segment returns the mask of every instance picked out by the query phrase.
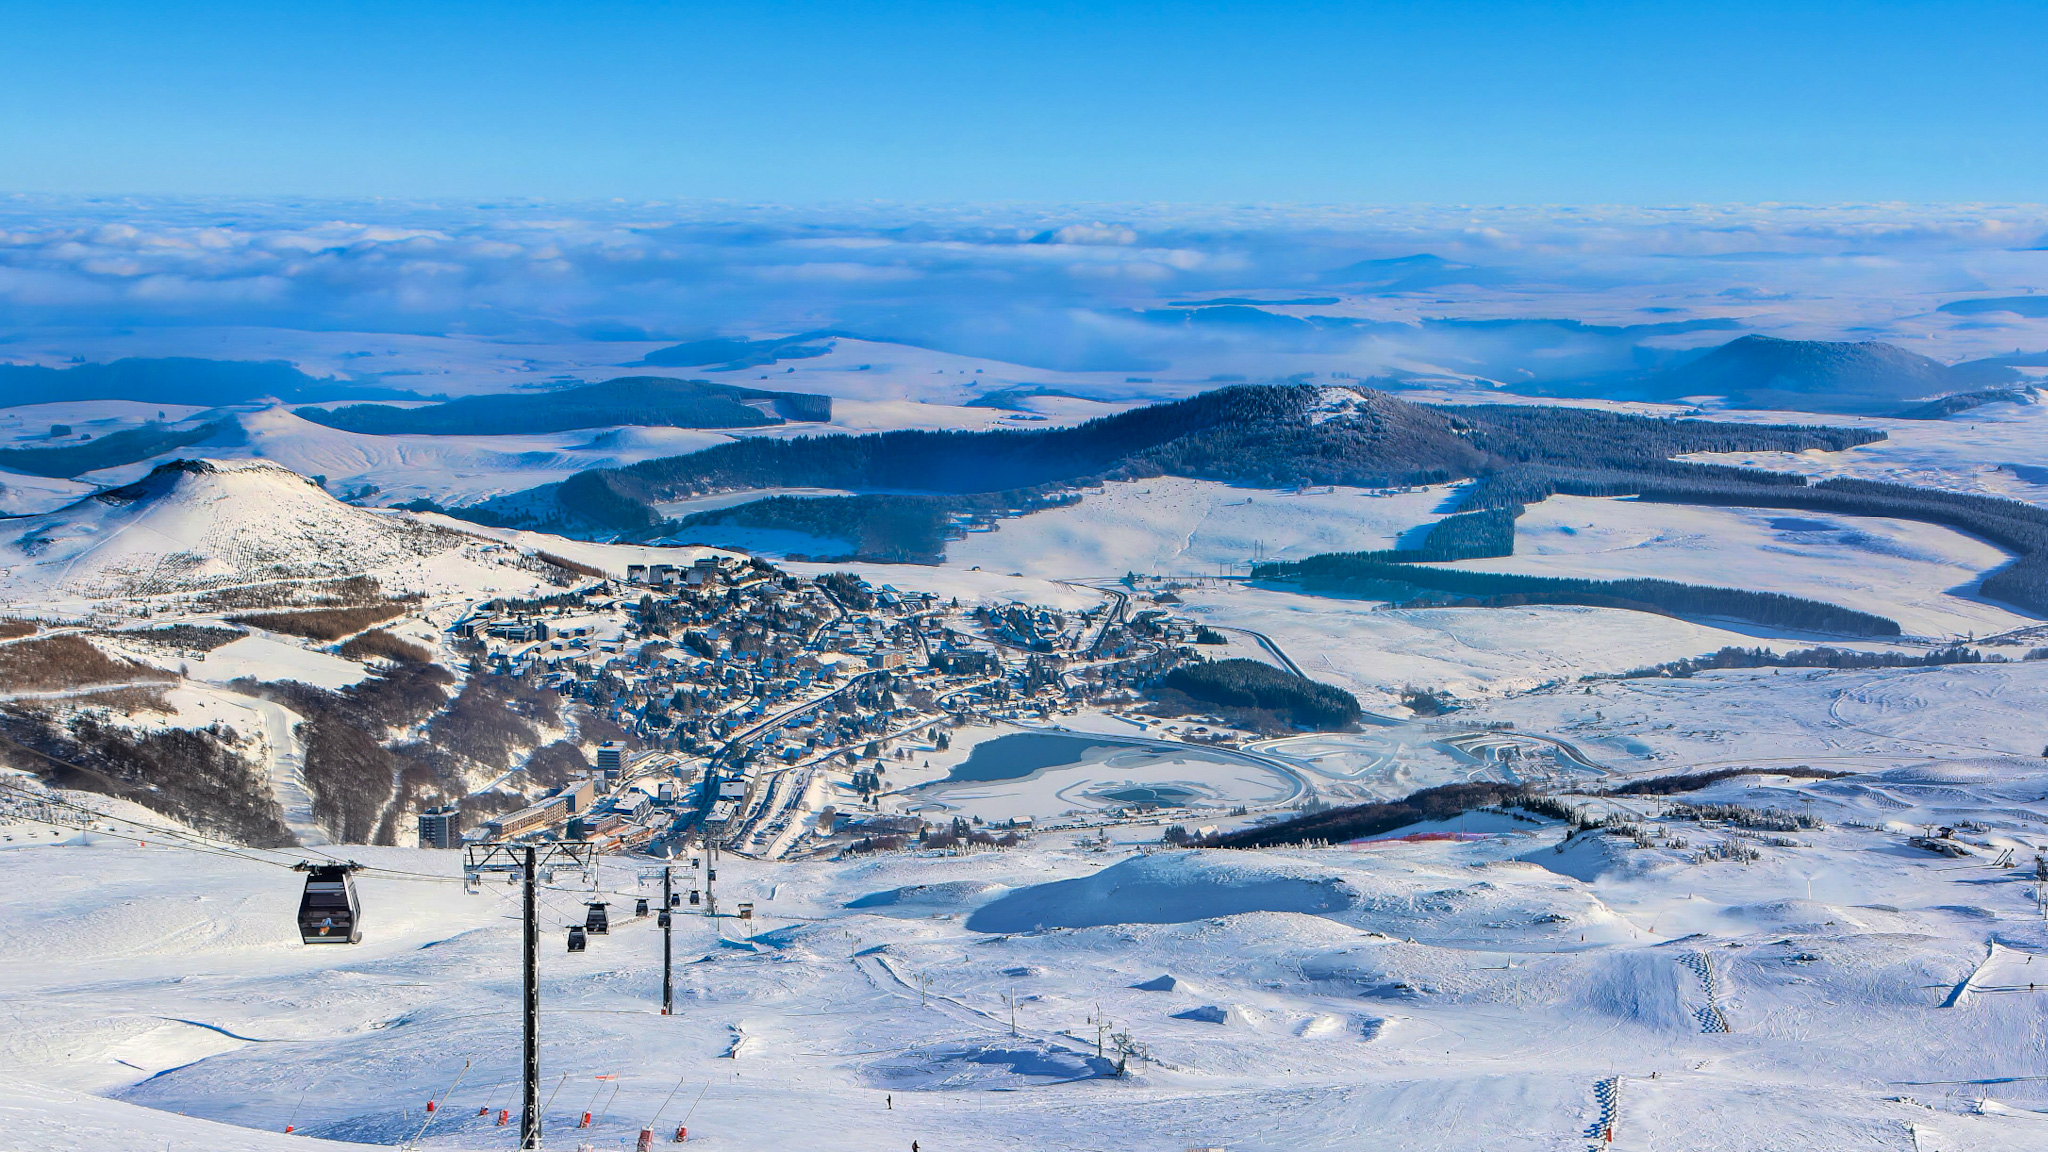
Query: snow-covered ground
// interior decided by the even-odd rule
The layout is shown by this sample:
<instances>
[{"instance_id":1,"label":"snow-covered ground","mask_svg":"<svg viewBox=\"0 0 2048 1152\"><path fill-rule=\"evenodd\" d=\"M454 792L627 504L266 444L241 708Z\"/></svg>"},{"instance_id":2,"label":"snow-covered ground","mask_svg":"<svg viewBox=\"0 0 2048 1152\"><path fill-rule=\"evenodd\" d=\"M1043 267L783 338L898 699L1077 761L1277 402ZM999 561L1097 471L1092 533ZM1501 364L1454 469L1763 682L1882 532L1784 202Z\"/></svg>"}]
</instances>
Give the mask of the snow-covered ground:
<instances>
[{"instance_id":1,"label":"snow-covered ground","mask_svg":"<svg viewBox=\"0 0 2048 1152\"><path fill-rule=\"evenodd\" d=\"M1298 559L1319 553L1393 548L1456 507L1462 485L1437 486L1400 493L1341 487L1294 492L1240 488L1214 482L1165 477L1136 482L1113 482L1085 493L1079 503L997 523L995 531L974 533L947 546L948 567L974 566L1058 578L1144 574L1212 574L1237 570L1259 559Z\"/></svg>"},{"instance_id":2,"label":"snow-covered ground","mask_svg":"<svg viewBox=\"0 0 2048 1152\"><path fill-rule=\"evenodd\" d=\"M1979 756L1904 765L1822 783L1749 775L1684 798L1808 812L1828 823L1769 843L1690 823L1649 824L1658 847L1519 821L1487 841L1139 855L1135 827L1105 849L1051 833L1013 851L796 863L721 862L720 905L754 902L755 921L678 917L675 1016L658 1015L661 934L629 902L654 890L645 865L607 861L594 887L611 899L615 930L576 955L560 945L592 889L565 872L543 894L541 1081L551 1147L625 1148L644 1125L713 1149L1124 1147L1142 1149L1532 1148L1678 1148L2034 1148L2048 1125L2035 1043L2044 1003L2027 978L2048 956L2028 869L1996 868L1995 854L2048 847L2041 761ZM153 831L39 838L17 821L0 856L0 979L10 991L9 1027L0 1036L0 1098L11 1146L41 1150L322 1148L331 1139L477 1149L512 1147L496 1111L518 1106L518 890L493 880L464 896L455 853L361 848L364 943L350 948L300 946L290 925L299 881L278 854L194 852ZM1904 834L1968 819L1971 857L1954 860L1908 847ZM1699 849L1732 838L1760 849L1756 863L1691 863ZM1097 1020L1139 1049L1118 1079L1113 1038L1096 1057ZM1654 814L1654 800L1604 804Z\"/></svg>"},{"instance_id":3,"label":"snow-covered ground","mask_svg":"<svg viewBox=\"0 0 2048 1152\"><path fill-rule=\"evenodd\" d=\"M1818 478L1839 475L2048 503L2048 471L2044 471L2043 446L2048 443L2048 405L2038 402L2043 393L2035 389L2036 403L1993 403L1938 420L1881 420L1865 418L1816 417L1797 413L1716 413L1716 417L1760 421L1840 424L1881 428L1888 438L1837 453L1814 451L1795 453L1706 453L1686 458L1803 473Z\"/></svg>"},{"instance_id":4,"label":"snow-covered ground","mask_svg":"<svg viewBox=\"0 0 2048 1152\"><path fill-rule=\"evenodd\" d=\"M1016 726L957 728L952 746L889 765L890 802L998 822L1105 810L1144 790L1197 807L1190 822L1239 826L1305 800L1381 800L1449 781L1543 775L1588 787L1677 770L1758 769L1689 797L1820 816L1826 827L1751 836L1724 825L1651 824L1653 845L1495 815L1406 829L1487 835L1487 840L1245 852L1159 852L1163 818L1084 832L1040 832L1007 851L721 864L720 906L754 902L757 920L678 920L677 1016L657 1014L660 935L626 913L651 864L612 859L599 876L619 926L579 956L561 947L590 890L565 873L544 894L544 1089L552 1147L628 1148L644 1124L716 1148L1405 1148L1659 1149L2040 1147L2048 1128L2039 1052L2048 949L2030 865L2048 846L2048 660L1927 668L1720 671L1684 679L1582 680L1733 646L1807 647L1831 638L1579 606L1406 610L1195 577L1263 558L1392 546L1451 509L1456 491L1267 493L1166 478L1118 484L956 543L944 567L848 565L876 583L979 602L1094 608L1124 571L1187 574L1175 612L1232 632L1219 654L1294 662L1396 723L1257 743L1236 754L1107 746L1008 780L941 781ZM309 642L259 632L183 662L164 723L226 723L259 741L268 782L308 849L364 861L365 942L353 948L305 948L290 929L298 856L197 846L138 809L83 796L127 823L89 834L0 817L0 1147L315 1149L336 1141L507 1149L518 1052L517 891L495 880L464 896L455 854L316 844L288 712L228 687L240 675L347 684L364 669ZM340 505L328 494L364 483L452 502L725 439L723 433L631 428L539 437L361 437L322 428L275 407L241 413L255 461L178 477L163 500L97 501L11 521L0 547L0 599L11 614L132 622L181 589L369 575L387 592L425 595L431 627L494 593L549 591L530 555L542 550L611 572L700 551L588 543ZM1516 556L1471 566L1542 574L1659 577L1804 594L1889 616L1923 637L2000 633L2034 621L1972 592L2005 553L1949 529L1885 520L1557 497L1527 510ZM787 426L760 434L1022 424L962 402L999 386L1050 383L1128 399L1102 374L1024 374L989 362L845 340L831 356L733 378L838 397L833 426ZM2040 498L2040 406L1998 405L1934 423L1885 422L1892 439L1844 453L1718 459ZM156 416L133 405L9 408L0 441L33 447L49 422L125 428ZM472 341L452 392L498 389L564 365ZM1025 721L1136 741L1190 734L1087 710ZM85 494L83 485L6 476L5 509L48 512ZM1463 710L1425 722L1402 707L1405 686L1450 692ZM569 348L592 377L654 345ZM1904 837L1959 826L1971 857L1933 856ZM1080 420L1113 406L1051 397L1030 402L1052 420ZM1660 800L1585 797L1597 811L1656 814ZM1857 775L1805 783L1768 774L1798 763ZM1693 860L1727 843L1762 853L1750 864ZM1128 1077L1109 1077L1118 1032L1137 1046ZM445 339L390 358L453 355ZM328 476L326 492L275 465Z\"/></svg>"},{"instance_id":5,"label":"snow-covered ground","mask_svg":"<svg viewBox=\"0 0 2048 1152\"><path fill-rule=\"evenodd\" d=\"M1552 497L1528 508L1516 522L1515 556L1457 563L1454 567L1545 576L1614 579L1645 577L1790 594L1845 606L1895 619L1907 634L1940 638L2001 633L2035 622L2011 608L1976 598L1975 586L1984 575L2012 560L2011 554L1981 540L1938 525L1873 517L1809 515L1790 511L1653 504L1626 498Z\"/></svg>"}]
</instances>

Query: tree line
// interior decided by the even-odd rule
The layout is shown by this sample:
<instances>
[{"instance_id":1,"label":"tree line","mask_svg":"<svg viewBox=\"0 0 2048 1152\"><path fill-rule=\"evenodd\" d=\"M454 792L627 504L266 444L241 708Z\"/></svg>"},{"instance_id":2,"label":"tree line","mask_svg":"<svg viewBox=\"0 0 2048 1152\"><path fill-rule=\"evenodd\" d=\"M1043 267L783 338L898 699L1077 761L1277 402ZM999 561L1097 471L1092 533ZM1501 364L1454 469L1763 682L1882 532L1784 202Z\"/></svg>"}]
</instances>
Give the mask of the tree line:
<instances>
[{"instance_id":1,"label":"tree line","mask_svg":"<svg viewBox=\"0 0 2048 1152\"><path fill-rule=\"evenodd\" d=\"M1932 667L1958 664L2005 663L2007 658L1997 654L1988 655L1960 644L1916 655L1896 652L1866 652L1821 646L1790 651L1783 654L1762 647L1750 648L1729 645L1709 654L1642 667L1618 674L1587 676L1583 680L1657 678L1688 678L1700 671L1724 669L1799 668L1858 669Z\"/></svg>"},{"instance_id":2,"label":"tree line","mask_svg":"<svg viewBox=\"0 0 2048 1152\"><path fill-rule=\"evenodd\" d=\"M1296 581L1309 590L1368 595L1413 606L1507 607L1534 604L1564 604L1620 608L1670 615L1719 616L1772 626L1850 635L1895 636L1902 632L1897 623L1884 617L1814 600L1777 593L1689 584L1650 578L1606 580L1528 576L1385 562L1350 554L1324 554L1297 562L1260 565L1252 571L1255 579Z\"/></svg>"},{"instance_id":3,"label":"tree line","mask_svg":"<svg viewBox=\"0 0 2048 1152\"><path fill-rule=\"evenodd\" d=\"M1363 713L1355 696L1335 686L1311 680L1255 660L1237 658L1181 664L1166 675L1158 685L1202 703L1227 708L1251 709L1282 714L1298 726L1318 730L1344 729L1356 724Z\"/></svg>"}]
</instances>

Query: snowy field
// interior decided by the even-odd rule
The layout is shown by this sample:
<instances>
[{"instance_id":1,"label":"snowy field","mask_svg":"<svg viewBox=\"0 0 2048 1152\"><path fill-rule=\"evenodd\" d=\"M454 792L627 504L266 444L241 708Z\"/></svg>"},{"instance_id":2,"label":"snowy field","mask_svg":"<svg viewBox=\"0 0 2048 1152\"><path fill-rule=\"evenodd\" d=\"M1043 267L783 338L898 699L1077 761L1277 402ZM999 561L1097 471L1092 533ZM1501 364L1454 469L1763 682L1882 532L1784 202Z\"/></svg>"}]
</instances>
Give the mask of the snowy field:
<instances>
[{"instance_id":1,"label":"snowy field","mask_svg":"<svg viewBox=\"0 0 2048 1152\"><path fill-rule=\"evenodd\" d=\"M2048 503L2048 462L2042 451L2048 443L2048 406L2038 402L2045 393L2033 388L2034 404L1993 403L1938 420L1890 420L1827 417L1793 413L1715 413L1716 418L1777 422L1827 423L1882 428L1888 439L1834 453L1702 453L1684 458L1802 473L1818 478L1838 475Z\"/></svg>"},{"instance_id":2,"label":"snowy field","mask_svg":"<svg viewBox=\"0 0 2048 1152\"><path fill-rule=\"evenodd\" d=\"M2048 724L2040 705L2048 693L2048 660L1995 665L1953 665L1933 668L1856 670L1772 669L1715 671L1680 680L1654 678L1563 686L1490 703L1482 714L1571 741L1626 771L1671 771L1765 764L1806 763L1828 768L1929 757L2038 756L2048 749Z\"/></svg>"},{"instance_id":3,"label":"snowy field","mask_svg":"<svg viewBox=\"0 0 2048 1152\"><path fill-rule=\"evenodd\" d=\"M1403 685L1444 688L1460 699L1491 697L1592 674L1613 673L1718 650L1721 646L1772 646L1780 650L1836 640L1741 626L1741 631L1652 614L1591 607L1440 608L1387 610L1381 602L1304 595L1219 581L1180 590L1185 614L1213 626L1248 629L1269 636L1308 676L1351 690L1369 712L1395 709Z\"/></svg>"},{"instance_id":4,"label":"snowy field","mask_svg":"<svg viewBox=\"0 0 2048 1152\"><path fill-rule=\"evenodd\" d=\"M2041 761L1977 756L1811 783L1747 776L1685 798L1812 812L1829 826L1783 837L1752 864L1690 862L1729 830L1652 821L1654 847L1527 822L1483 842L1146 855L1047 833L1012 851L777 864L724 860L719 899L755 903L757 920L678 918L675 1016L658 1015L660 932L629 914L647 869L608 861L593 887L611 901L615 930L575 956L560 941L593 889L562 873L543 896L541 1087L551 1147L628 1148L643 1125L711 1149L1032 1148L1226 1149L1485 1148L1616 1148L2035 1148L2048 1130L2037 1052L2042 1003L2027 987L2048 946L2025 870L1991 866L1995 853L2047 845ZM156 831L57 837L17 821L0 847L0 976L10 991L9 1026L0 1036L0 1095L10 1146L65 1152L104 1148L311 1149L346 1140L460 1149L509 1149L518 1059L517 890L495 882L464 896L454 853L363 848L364 944L308 949L290 931L298 881L288 855L190 851ZM1953 860L1908 848L1904 833L1969 818L1972 857ZM1097 1018L1137 1049L1118 1079L1113 1041L1096 1057ZM1654 814L1652 801L1607 802Z\"/></svg>"},{"instance_id":5,"label":"snowy field","mask_svg":"<svg viewBox=\"0 0 2048 1152\"><path fill-rule=\"evenodd\" d=\"M1298 559L1318 553L1395 548L1455 508L1463 485L1439 486L1383 495L1366 489L1339 488L1292 492L1240 488L1214 482L1163 477L1139 482L1113 482L1085 493L1080 503L999 522L994 532L974 533L947 546L947 566L973 566L1061 578L1139 574L1213 574L1235 571L1256 560Z\"/></svg>"},{"instance_id":6,"label":"snowy field","mask_svg":"<svg viewBox=\"0 0 2048 1152\"><path fill-rule=\"evenodd\" d=\"M1645 503L1632 499L1555 496L1529 507L1516 522L1515 556L1457 563L1451 567L1542 576L1617 579L1647 577L1795 595L1877 614L1897 621L1907 635L1942 638L2001 633L2036 622L2010 608L1976 598L1975 587L1982 577L2012 559L2010 554L1979 539L1942 526L1874 517L1813 515L1784 510L1707 507Z\"/></svg>"}]
</instances>

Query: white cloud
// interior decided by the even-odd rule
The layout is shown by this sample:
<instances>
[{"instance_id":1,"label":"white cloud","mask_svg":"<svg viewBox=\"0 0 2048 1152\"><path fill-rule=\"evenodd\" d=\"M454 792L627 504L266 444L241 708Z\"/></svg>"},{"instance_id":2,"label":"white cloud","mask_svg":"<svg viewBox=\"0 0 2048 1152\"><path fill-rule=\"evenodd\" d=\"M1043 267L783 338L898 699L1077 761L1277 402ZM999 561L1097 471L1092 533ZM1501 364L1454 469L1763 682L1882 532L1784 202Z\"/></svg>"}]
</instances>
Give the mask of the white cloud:
<instances>
[{"instance_id":1,"label":"white cloud","mask_svg":"<svg viewBox=\"0 0 2048 1152\"><path fill-rule=\"evenodd\" d=\"M1935 313L1945 299L2048 289L2048 253L2029 250L2048 229L2048 208L1911 205L1423 208L1359 206L854 206L831 210L723 204L552 205L484 210L387 202L289 206L225 201L86 201L12 196L0 201L0 295L14 332L175 325L548 335L563 330L634 330L678 336L787 329L790 318L1040 363L1161 363L1194 349L1276 353L1350 347L1392 362L1419 356L1508 370L1521 359L1605 362L1646 338L1566 333L1518 336L1420 325L1431 318L1562 317L1610 327L1719 316L1782 335L1924 338L1939 332L1946 357L2048 345L2043 325ZM1289 310L1381 324L1381 329L1194 328L1131 319L1176 300L1335 298L1337 303ZM1436 272L1417 266L1355 264L1426 254L1472 269Z\"/></svg>"}]
</instances>

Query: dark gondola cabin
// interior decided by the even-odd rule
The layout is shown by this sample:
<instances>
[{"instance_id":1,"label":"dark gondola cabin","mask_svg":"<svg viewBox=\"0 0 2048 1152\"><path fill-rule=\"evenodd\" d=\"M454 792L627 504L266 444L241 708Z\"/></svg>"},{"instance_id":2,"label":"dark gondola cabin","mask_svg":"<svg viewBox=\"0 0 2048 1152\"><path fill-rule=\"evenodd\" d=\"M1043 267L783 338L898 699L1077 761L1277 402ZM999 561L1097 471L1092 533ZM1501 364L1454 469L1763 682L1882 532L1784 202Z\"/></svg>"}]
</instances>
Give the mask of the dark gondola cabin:
<instances>
[{"instance_id":1,"label":"dark gondola cabin","mask_svg":"<svg viewBox=\"0 0 2048 1152\"><path fill-rule=\"evenodd\" d=\"M567 951L571 953L579 953L585 951L587 943L585 927L571 925L567 931Z\"/></svg>"},{"instance_id":2,"label":"dark gondola cabin","mask_svg":"<svg viewBox=\"0 0 2048 1152\"><path fill-rule=\"evenodd\" d=\"M607 935L609 926L607 909L608 905L602 902L590 902L587 906L587 914L584 929L589 935Z\"/></svg>"},{"instance_id":3,"label":"dark gondola cabin","mask_svg":"<svg viewBox=\"0 0 2048 1152\"><path fill-rule=\"evenodd\" d=\"M361 941L360 904L350 876L356 866L343 864L323 865L302 864L300 868L308 872L297 919L303 942L307 944L355 944Z\"/></svg>"},{"instance_id":4,"label":"dark gondola cabin","mask_svg":"<svg viewBox=\"0 0 2048 1152\"><path fill-rule=\"evenodd\" d=\"M635 913L636 917L644 918L650 914L649 901L648 897L637 897L635 904Z\"/></svg>"},{"instance_id":5,"label":"dark gondola cabin","mask_svg":"<svg viewBox=\"0 0 2048 1152\"><path fill-rule=\"evenodd\" d=\"M689 891L689 903L692 905L700 905L700 893L696 888Z\"/></svg>"}]
</instances>

